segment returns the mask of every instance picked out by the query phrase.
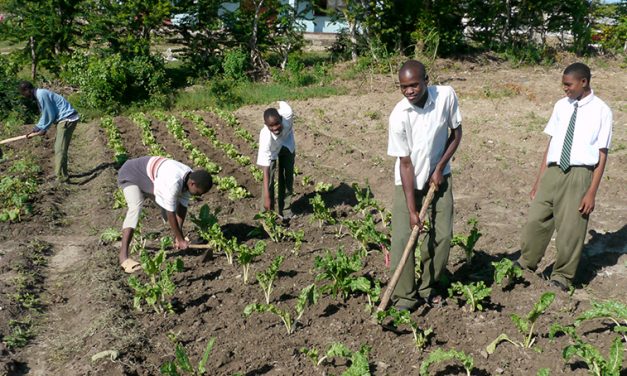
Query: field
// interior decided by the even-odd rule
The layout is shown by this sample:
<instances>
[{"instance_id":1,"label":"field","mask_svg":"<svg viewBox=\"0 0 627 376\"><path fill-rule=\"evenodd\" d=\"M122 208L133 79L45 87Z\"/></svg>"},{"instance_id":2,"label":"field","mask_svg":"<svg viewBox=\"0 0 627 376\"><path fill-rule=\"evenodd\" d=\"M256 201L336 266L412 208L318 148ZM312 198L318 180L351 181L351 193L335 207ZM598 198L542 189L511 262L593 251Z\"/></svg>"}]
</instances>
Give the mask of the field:
<instances>
[{"instance_id":1,"label":"field","mask_svg":"<svg viewBox=\"0 0 627 376\"><path fill-rule=\"evenodd\" d=\"M315 258L342 249L349 254L360 254L361 244L344 225L318 223L310 203L319 182L332 184L331 190L320 194L335 219L361 221L365 214L356 209L359 202L351 184L370 185L375 200L390 210L393 187L393 159L387 156L387 117L401 96L389 75L368 75L352 82L347 95L290 102L296 114L295 127L297 146L294 211L297 215L288 230L305 232L300 251L292 240L272 241L253 217L258 213L260 187L249 167L224 153L224 144L232 144L240 155L256 159L255 143L260 128L262 111L271 104L245 107L234 112L237 122L211 109L190 113L147 112L144 134L136 117L114 117L111 123L120 133L120 141L130 158L149 154L157 150L189 165L196 164L167 124L183 126L182 136L195 149L223 168L217 177L233 176L252 196L231 200L228 191L213 190L189 207L194 215L204 203L216 214L225 237L250 246L263 239L267 251L252 262L250 280L244 284L242 268L236 260L231 266L222 252L168 250L168 261L181 256L185 269L172 277L177 289L172 299L173 314L159 314L146 304L141 312L133 307L133 292L116 259L120 244L99 239L106 228L120 229L125 208L114 209L116 186L115 154L100 120L79 124L70 151L71 185L57 185L51 181L54 137L3 147L5 159L0 162L0 174L5 177L17 159L29 155L42 169L35 173L38 188L31 195L32 213L24 212L20 221L0 223L0 375L157 375L162 364L175 358L175 340L183 346L195 366L212 338L216 340L206 365L209 375L316 375L341 374L358 361L361 346L368 346L367 362L372 375L418 375L421 362L438 348L461 350L475 359L472 375L534 375L544 367L553 375L586 375L590 370L578 356L564 362L561 351L572 342L565 334L550 340L548 333L552 323L572 324L592 303L611 299L627 305L627 180L624 167L627 163L627 102L624 95L627 80L624 71L613 63L593 64L592 88L614 111L614 134L607 167L598 195L574 292L567 294L550 288L542 275L526 272L517 284L504 289L493 282L493 261L518 258L520 233L529 205L528 195L548 139L541 133L556 100L561 97L560 68L523 68L438 61L431 82L454 86L460 101L465 135L452 163L455 204L455 234L469 234L468 220L476 218L481 235L470 266L461 247L451 249L447 280L467 283L483 280L493 289L482 310L473 311L450 298L444 307L420 307L411 317L421 329L434 329L423 351L418 350L408 324L394 329L372 323L367 294L353 292L346 297L321 294L316 304L307 307L290 335L278 316L270 313L242 315L247 304L264 302L264 295L254 275L267 269L276 256L284 256L270 300L278 307L294 313L300 291L314 282L319 288L329 281L316 279ZM516 341L524 339L510 318L510 314L526 315L544 292L555 292L555 300L535 324L536 343L528 350L503 341L492 355L485 348L503 332ZM614 324L608 318L585 321L576 332L608 358L615 337ZM386 283L391 276L378 245L369 244L357 275ZM153 203L146 206L142 228L149 253L159 251L159 237L170 234ZM332 343L342 343L353 353L329 358L316 364L301 349L317 349L321 358ZM432 364L430 374L445 375L467 374L459 360ZM552 242L539 271L550 270L555 248ZM25 347L8 347L7 340L31 339ZM192 240L201 240L191 220L185 224ZM379 231L389 233L376 210L372 211ZM211 142L197 127L204 123L217 142ZM154 139L151 150L141 141L151 134ZM92 356L110 350L113 354L92 361ZM247 131L255 140L245 140Z\"/></svg>"}]
</instances>

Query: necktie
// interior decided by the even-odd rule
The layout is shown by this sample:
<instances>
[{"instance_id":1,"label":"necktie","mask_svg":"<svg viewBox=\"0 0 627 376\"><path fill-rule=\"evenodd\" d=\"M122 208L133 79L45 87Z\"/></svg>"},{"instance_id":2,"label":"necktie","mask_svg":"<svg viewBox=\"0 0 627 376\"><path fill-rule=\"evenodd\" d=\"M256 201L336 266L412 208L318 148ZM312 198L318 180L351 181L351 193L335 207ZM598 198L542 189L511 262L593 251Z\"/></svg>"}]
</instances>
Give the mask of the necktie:
<instances>
[{"instance_id":1,"label":"necktie","mask_svg":"<svg viewBox=\"0 0 627 376\"><path fill-rule=\"evenodd\" d=\"M570 162L570 157L571 151L574 135L574 129L576 120L578 105L577 101L574 105L574 110L571 116L566 134L564 141L561 155L559 165L562 171L565 172L569 168Z\"/></svg>"}]
</instances>

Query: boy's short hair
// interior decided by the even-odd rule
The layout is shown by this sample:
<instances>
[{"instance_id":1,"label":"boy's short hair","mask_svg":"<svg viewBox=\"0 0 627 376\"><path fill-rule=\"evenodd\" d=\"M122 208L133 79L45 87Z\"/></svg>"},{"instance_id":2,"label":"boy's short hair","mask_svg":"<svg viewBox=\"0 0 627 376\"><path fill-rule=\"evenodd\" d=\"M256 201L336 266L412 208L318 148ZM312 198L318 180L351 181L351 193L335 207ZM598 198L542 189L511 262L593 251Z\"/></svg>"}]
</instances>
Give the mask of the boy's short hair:
<instances>
[{"instance_id":1,"label":"boy's short hair","mask_svg":"<svg viewBox=\"0 0 627 376\"><path fill-rule=\"evenodd\" d=\"M270 119L280 119L281 117L276 108L269 108L265 110L263 115L264 121L267 124Z\"/></svg>"},{"instance_id":2,"label":"boy's short hair","mask_svg":"<svg viewBox=\"0 0 627 376\"><path fill-rule=\"evenodd\" d=\"M18 90L23 91L30 91L34 89L34 88L33 84L30 81L22 80L18 82Z\"/></svg>"},{"instance_id":3,"label":"boy's short hair","mask_svg":"<svg viewBox=\"0 0 627 376\"><path fill-rule=\"evenodd\" d=\"M213 184L213 180L211 175L205 170L199 169L201 170L195 170L190 173L189 177L202 191L206 193L212 188Z\"/></svg>"},{"instance_id":4,"label":"boy's short hair","mask_svg":"<svg viewBox=\"0 0 627 376\"><path fill-rule=\"evenodd\" d=\"M579 78L583 78L587 79L588 82L590 82L591 76L591 72L589 67L585 64L580 62L577 62L570 65L564 70L563 74L566 75L573 75Z\"/></svg>"}]
</instances>

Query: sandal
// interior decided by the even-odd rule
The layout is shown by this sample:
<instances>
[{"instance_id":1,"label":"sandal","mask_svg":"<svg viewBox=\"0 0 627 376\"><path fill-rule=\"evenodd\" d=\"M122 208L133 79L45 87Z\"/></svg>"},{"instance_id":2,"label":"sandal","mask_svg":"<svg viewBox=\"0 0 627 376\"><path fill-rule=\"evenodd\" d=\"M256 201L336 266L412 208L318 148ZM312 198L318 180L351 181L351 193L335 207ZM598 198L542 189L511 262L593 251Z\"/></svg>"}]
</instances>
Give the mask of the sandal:
<instances>
[{"instance_id":1,"label":"sandal","mask_svg":"<svg viewBox=\"0 0 627 376\"><path fill-rule=\"evenodd\" d=\"M440 295L436 294L435 295L431 295L425 299L426 304L433 308L439 308L443 307L446 303L446 301L444 297Z\"/></svg>"},{"instance_id":2,"label":"sandal","mask_svg":"<svg viewBox=\"0 0 627 376\"><path fill-rule=\"evenodd\" d=\"M129 258L128 258L123 262L122 262L121 266L124 270L126 273L131 274L139 270L141 270L141 264Z\"/></svg>"}]
</instances>

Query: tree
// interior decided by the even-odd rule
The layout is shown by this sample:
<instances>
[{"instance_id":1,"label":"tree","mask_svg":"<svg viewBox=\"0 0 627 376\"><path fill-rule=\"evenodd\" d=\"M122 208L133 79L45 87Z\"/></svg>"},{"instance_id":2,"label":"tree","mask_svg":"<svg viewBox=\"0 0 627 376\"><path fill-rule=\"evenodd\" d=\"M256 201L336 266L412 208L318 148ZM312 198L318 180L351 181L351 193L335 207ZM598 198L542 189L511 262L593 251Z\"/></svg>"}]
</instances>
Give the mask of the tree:
<instances>
[{"instance_id":1,"label":"tree","mask_svg":"<svg viewBox=\"0 0 627 376\"><path fill-rule=\"evenodd\" d=\"M80 0L5 0L0 2L0 12L6 14L6 20L0 24L0 39L7 40L15 44L26 42L26 46L19 51L22 57L31 62L31 79L36 79L38 65L41 65L55 73L60 73L62 57L70 55L80 32L77 20L80 14Z\"/></svg>"}]
</instances>

